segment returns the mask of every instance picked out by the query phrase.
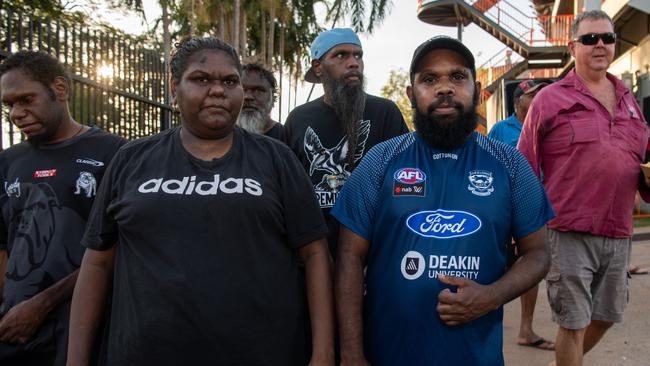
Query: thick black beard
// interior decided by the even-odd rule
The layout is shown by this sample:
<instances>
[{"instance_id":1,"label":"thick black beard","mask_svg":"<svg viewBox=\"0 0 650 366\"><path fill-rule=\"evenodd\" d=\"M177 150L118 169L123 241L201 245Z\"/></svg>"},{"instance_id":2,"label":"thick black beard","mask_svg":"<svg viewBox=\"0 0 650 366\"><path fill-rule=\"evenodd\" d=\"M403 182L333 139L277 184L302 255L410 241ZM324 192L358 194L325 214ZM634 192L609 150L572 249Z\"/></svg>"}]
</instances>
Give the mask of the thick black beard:
<instances>
[{"instance_id":1,"label":"thick black beard","mask_svg":"<svg viewBox=\"0 0 650 366\"><path fill-rule=\"evenodd\" d=\"M464 111L463 106L452 102L450 96L442 97L437 101L432 103L427 109L427 114L420 111L414 97L415 111L413 121L417 132L423 140L433 147L442 150L450 150L460 146L465 143L470 134L477 128L478 118L476 111L477 102L474 100L468 111ZM441 102L446 102L458 110L457 118L437 118L431 115L433 111Z\"/></svg>"},{"instance_id":2,"label":"thick black beard","mask_svg":"<svg viewBox=\"0 0 650 366\"><path fill-rule=\"evenodd\" d=\"M365 106L366 95L364 91L364 76L359 72L353 71L343 75L338 79L332 79L328 73L324 72L322 76L322 81L325 94L328 95L340 125L339 126L344 132L348 142L348 159L347 163L352 166L354 162L354 152L357 146L357 135L359 123L362 119ZM345 80L351 74L355 75L360 78L358 83L347 84Z\"/></svg>"}]
</instances>

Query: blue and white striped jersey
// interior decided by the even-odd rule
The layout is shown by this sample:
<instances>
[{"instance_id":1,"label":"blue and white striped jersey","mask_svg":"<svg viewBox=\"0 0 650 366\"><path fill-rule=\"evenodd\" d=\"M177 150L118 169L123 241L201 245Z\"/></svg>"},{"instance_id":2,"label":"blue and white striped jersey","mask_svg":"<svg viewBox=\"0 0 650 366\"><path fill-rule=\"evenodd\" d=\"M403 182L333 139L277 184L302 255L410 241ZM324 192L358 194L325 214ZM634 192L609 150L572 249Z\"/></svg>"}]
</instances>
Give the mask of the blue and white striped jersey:
<instances>
[{"instance_id":1,"label":"blue and white striped jersey","mask_svg":"<svg viewBox=\"0 0 650 366\"><path fill-rule=\"evenodd\" d=\"M445 287L437 278L439 274L468 278L482 284L491 284L504 275L511 237L522 238L540 229L554 214L542 186L523 156L513 147L474 132L464 145L450 151L442 151L431 147L414 132L384 142L371 149L345 185L332 212L341 223L370 242L366 276L367 286L364 307L366 355L372 365L503 365L502 346L502 308L467 324L455 327L446 326L439 318L436 309L438 295Z\"/></svg>"}]
</instances>

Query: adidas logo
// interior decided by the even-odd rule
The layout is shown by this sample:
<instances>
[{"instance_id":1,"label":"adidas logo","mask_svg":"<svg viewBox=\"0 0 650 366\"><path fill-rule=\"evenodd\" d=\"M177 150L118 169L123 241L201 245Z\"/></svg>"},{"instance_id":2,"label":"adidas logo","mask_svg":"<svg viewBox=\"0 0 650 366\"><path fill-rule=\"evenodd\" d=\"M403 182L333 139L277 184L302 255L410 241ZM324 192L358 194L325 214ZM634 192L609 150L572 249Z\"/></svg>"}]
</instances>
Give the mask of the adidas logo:
<instances>
[{"instance_id":1,"label":"adidas logo","mask_svg":"<svg viewBox=\"0 0 650 366\"><path fill-rule=\"evenodd\" d=\"M151 179L141 184L137 191L141 193L160 193L184 195L190 195L195 193L199 195L215 195L219 192L226 194L242 194L245 192L254 196L261 196L263 191L260 183L253 179L247 178L228 178L222 181L219 174L215 174L212 181L196 181L196 176L184 177L180 179L169 179L159 178Z\"/></svg>"}]
</instances>

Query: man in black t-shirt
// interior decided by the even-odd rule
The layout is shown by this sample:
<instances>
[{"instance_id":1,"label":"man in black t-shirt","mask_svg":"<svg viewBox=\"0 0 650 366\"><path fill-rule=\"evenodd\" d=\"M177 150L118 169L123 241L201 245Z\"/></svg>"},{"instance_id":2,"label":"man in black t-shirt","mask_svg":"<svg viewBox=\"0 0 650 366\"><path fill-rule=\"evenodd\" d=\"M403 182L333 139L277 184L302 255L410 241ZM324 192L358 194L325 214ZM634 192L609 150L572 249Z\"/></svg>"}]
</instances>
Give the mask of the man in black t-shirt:
<instances>
[{"instance_id":1,"label":"man in black t-shirt","mask_svg":"<svg viewBox=\"0 0 650 366\"><path fill-rule=\"evenodd\" d=\"M241 81L244 92L244 103L237 124L249 132L261 134L283 141L284 139L284 126L278 122L274 121L270 115L277 97L277 82L273 74L262 65L257 63L249 63L242 66L242 77Z\"/></svg>"},{"instance_id":2,"label":"man in black t-shirt","mask_svg":"<svg viewBox=\"0 0 650 366\"><path fill-rule=\"evenodd\" d=\"M344 183L366 152L377 143L408 132L401 113L394 103L386 99L364 93L363 54L359 37L349 28L336 28L322 33L313 41L310 49L312 65L305 76L305 81L323 84L324 96L296 108L289 114L285 126L286 142L298 157L311 178L318 202L325 215L329 229L328 239L331 251L335 256L338 237L338 222L328 215Z\"/></svg>"},{"instance_id":3,"label":"man in black t-shirt","mask_svg":"<svg viewBox=\"0 0 650 366\"><path fill-rule=\"evenodd\" d=\"M26 135L28 140L0 152L0 180L4 188L0 195L0 363L4 366L13 365L65 365L70 301L84 249L80 242L98 185L110 160L123 142L121 138L77 123L70 116L67 103L71 84L63 67L55 58L41 52L21 51L7 58L0 66L0 87L2 102L9 108L11 122Z\"/></svg>"}]
</instances>

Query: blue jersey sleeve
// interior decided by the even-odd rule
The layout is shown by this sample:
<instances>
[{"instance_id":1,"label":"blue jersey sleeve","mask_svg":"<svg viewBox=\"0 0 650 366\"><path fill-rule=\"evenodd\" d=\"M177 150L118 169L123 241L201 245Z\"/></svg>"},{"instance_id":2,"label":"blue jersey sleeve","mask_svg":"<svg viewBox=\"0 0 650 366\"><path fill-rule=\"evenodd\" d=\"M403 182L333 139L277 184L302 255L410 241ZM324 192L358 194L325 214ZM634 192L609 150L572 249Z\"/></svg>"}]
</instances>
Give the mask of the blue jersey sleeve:
<instances>
[{"instance_id":1,"label":"blue jersey sleeve","mask_svg":"<svg viewBox=\"0 0 650 366\"><path fill-rule=\"evenodd\" d=\"M533 172L528 162L519 151L515 151L510 174L511 186L512 224L512 235L516 240L524 237L536 231L543 226L551 219L555 216L549 200L541 183L537 177Z\"/></svg>"},{"instance_id":2,"label":"blue jersey sleeve","mask_svg":"<svg viewBox=\"0 0 650 366\"><path fill-rule=\"evenodd\" d=\"M381 163L381 152L378 146L369 151L360 164L354 171L348 179L338 197L335 205L330 212L340 223L365 239L370 240L373 219L383 179L383 171L385 167Z\"/></svg>"}]
</instances>

